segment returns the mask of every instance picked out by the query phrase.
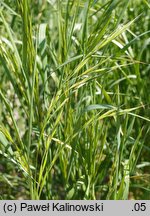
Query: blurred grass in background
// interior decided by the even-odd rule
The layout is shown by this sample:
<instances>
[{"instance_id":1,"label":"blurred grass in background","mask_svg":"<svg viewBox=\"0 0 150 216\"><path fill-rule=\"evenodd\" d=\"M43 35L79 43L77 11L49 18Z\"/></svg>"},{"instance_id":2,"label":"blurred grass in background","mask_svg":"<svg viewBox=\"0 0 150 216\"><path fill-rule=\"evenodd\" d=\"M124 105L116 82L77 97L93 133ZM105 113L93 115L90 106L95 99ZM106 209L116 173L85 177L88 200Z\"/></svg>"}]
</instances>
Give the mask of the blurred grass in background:
<instances>
[{"instance_id":1,"label":"blurred grass in background","mask_svg":"<svg viewBox=\"0 0 150 216\"><path fill-rule=\"evenodd\" d=\"M23 0L10 1L6 0L1 0L0 5L0 117L0 195L1 199L127 199L150 199L150 143L149 139L150 117L150 81L149 77L150 63L150 24L149 20L150 12L150 3L145 0L112 0L108 1L98 0L63 0L41 0L37 1Z\"/></svg>"}]
</instances>

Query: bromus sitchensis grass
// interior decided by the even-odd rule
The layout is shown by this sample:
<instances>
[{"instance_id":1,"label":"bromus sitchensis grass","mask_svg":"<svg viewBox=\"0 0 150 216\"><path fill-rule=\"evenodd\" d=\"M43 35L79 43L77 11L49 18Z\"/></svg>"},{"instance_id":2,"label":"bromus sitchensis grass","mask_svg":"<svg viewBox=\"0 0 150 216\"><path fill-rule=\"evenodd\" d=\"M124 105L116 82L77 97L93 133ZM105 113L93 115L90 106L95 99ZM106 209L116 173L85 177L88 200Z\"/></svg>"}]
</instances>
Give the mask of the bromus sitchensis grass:
<instances>
[{"instance_id":1,"label":"bromus sitchensis grass","mask_svg":"<svg viewBox=\"0 0 150 216\"><path fill-rule=\"evenodd\" d=\"M1 185L0 193L1 199L124 199L150 199L150 191L148 179L150 162L149 123L149 78L149 26L148 22L149 6L147 2L133 1L120 0L100 1L87 0L75 1L69 0L43 1L17 0L16 3L5 0L1 2L0 17L0 116L0 167L1 173L0 177ZM12 97L7 93L11 90Z\"/></svg>"}]
</instances>

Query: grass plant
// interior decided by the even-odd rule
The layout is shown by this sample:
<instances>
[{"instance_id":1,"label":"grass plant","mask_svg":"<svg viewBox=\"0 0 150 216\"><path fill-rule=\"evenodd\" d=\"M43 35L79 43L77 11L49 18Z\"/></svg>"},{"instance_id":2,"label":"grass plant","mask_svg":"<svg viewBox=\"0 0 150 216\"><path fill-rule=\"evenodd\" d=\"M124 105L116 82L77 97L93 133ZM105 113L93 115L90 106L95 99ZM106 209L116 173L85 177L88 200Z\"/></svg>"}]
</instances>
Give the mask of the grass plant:
<instances>
[{"instance_id":1,"label":"grass plant","mask_svg":"<svg viewBox=\"0 0 150 216\"><path fill-rule=\"evenodd\" d=\"M147 0L105 0L75 0L41 0L37 1L25 0L10 1L6 0L1 0L0 5L0 126L0 199L111 199L115 200L138 199L150 199L150 158L150 143L149 138L150 121L149 117L150 95L149 85L150 39L149 41L150 29L149 22L150 6Z\"/></svg>"}]
</instances>

